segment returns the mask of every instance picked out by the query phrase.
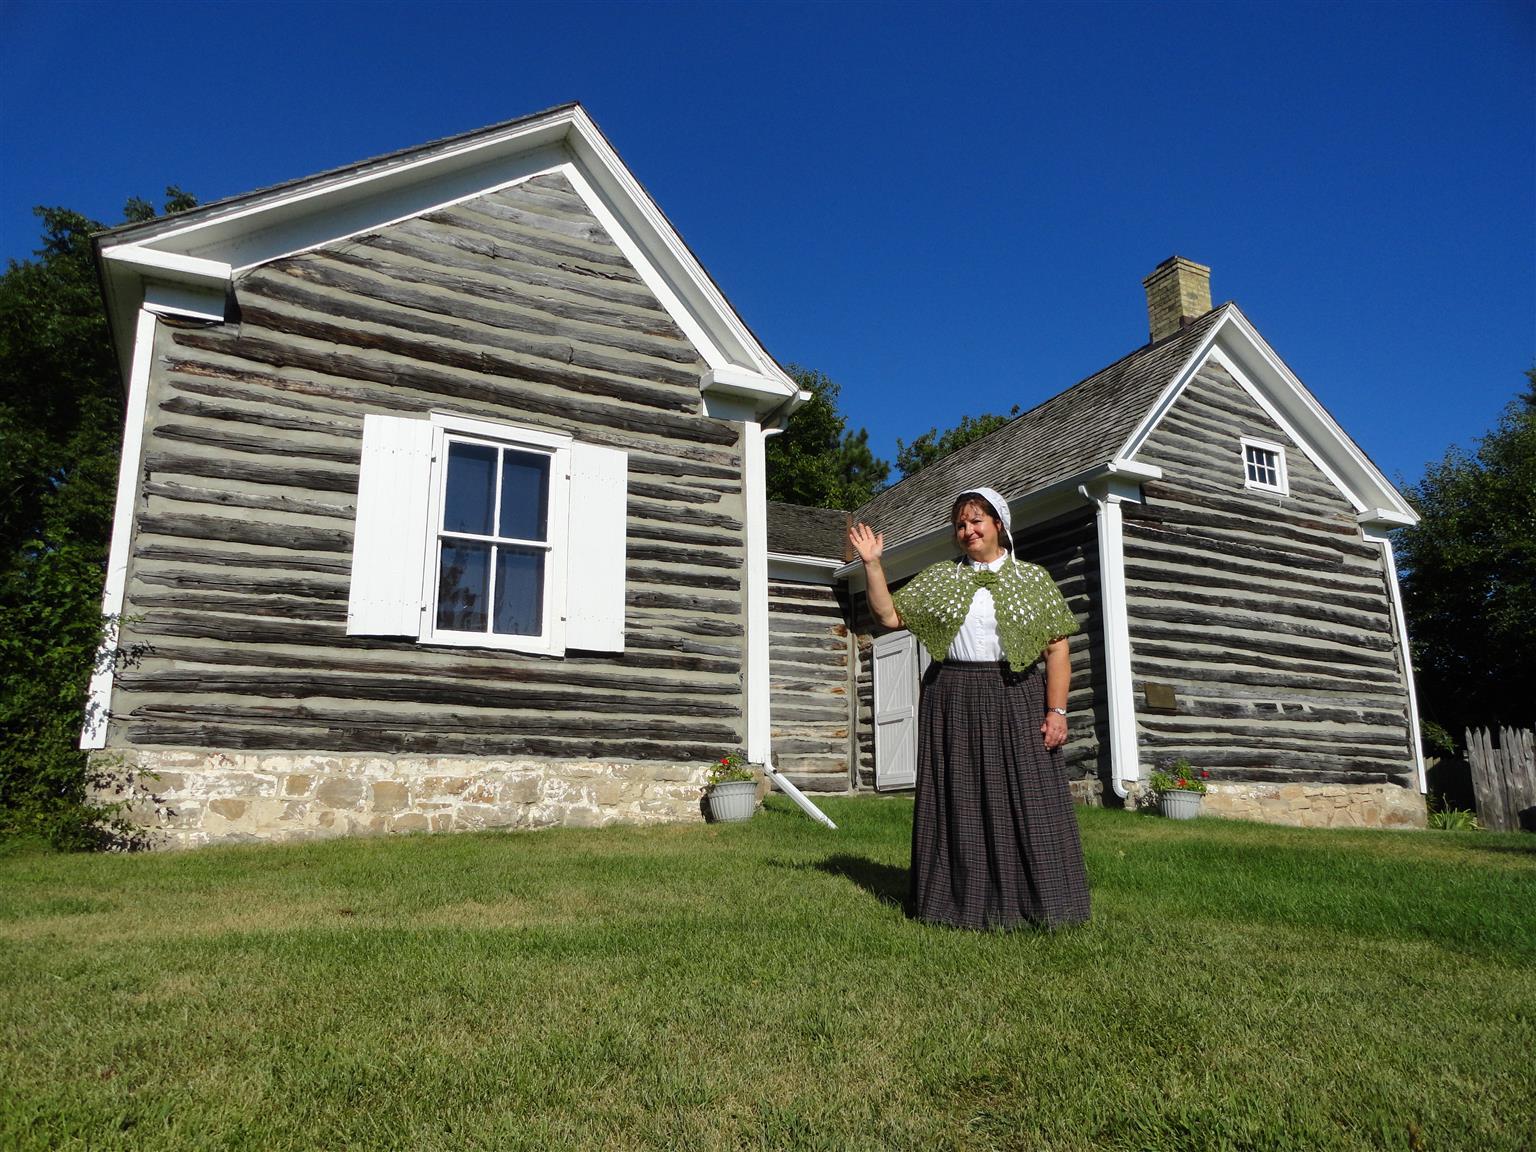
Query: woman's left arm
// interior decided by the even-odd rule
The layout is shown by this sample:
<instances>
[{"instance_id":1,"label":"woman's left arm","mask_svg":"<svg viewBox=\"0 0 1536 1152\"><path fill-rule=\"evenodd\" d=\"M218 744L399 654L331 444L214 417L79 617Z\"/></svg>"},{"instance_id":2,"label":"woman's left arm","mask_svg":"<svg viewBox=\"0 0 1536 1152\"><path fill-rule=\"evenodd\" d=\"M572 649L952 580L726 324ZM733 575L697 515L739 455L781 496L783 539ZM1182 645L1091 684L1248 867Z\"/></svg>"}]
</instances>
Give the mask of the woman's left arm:
<instances>
[{"instance_id":1,"label":"woman's left arm","mask_svg":"<svg viewBox=\"0 0 1536 1152\"><path fill-rule=\"evenodd\" d=\"M1045 696L1046 708L1066 709L1071 677L1069 642L1068 637L1060 637L1050 641L1045 650L1046 689ZM1040 729L1047 749L1061 748L1067 740L1067 725L1065 716L1057 712L1047 711Z\"/></svg>"}]
</instances>

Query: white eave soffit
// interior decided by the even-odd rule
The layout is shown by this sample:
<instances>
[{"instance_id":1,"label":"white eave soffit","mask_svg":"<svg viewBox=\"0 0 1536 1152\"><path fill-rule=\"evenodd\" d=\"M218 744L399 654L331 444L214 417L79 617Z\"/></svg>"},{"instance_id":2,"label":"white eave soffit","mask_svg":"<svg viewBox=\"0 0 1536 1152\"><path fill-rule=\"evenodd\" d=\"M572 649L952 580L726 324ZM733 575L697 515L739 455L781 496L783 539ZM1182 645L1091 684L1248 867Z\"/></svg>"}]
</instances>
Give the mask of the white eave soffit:
<instances>
[{"instance_id":1,"label":"white eave soffit","mask_svg":"<svg viewBox=\"0 0 1536 1152\"><path fill-rule=\"evenodd\" d=\"M1278 356L1235 304L1228 304L1226 313L1176 374L1120 450L1121 458L1133 458L1205 362L1213 358L1232 371L1239 383L1332 482L1352 504L1361 523L1395 526L1417 523L1418 517L1404 499Z\"/></svg>"},{"instance_id":2,"label":"white eave soffit","mask_svg":"<svg viewBox=\"0 0 1536 1152\"><path fill-rule=\"evenodd\" d=\"M175 217L126 231L121 243L105 238L101 251L114 329L127 337L147 283L195 286L203 296L245 269L371 230L555 170L564 171L647 284L699 350L708 367L699 384L754 396L753 409L761 415L797 401L800 390L756 339L582 107L570 106L492 131L256 194L187 221Z\"/></svg>"}]
</instances>

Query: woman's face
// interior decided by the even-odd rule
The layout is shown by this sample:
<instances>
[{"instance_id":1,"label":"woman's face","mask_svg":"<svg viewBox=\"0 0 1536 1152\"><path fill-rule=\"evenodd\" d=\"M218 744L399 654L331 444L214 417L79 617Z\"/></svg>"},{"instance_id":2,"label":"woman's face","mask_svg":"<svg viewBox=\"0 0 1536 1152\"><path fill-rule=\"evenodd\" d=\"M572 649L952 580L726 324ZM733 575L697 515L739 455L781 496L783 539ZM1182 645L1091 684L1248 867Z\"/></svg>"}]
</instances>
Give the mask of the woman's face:
<instances>
[{"instance_id":1,"label":"woman's face","mask_svg":"<svg viewBox=\"0 0 1536 1152\"><path fill-rule=\"evenodd\" d=\"M957 515L954 528L957 545L973 560L984 563L996 560L1003 552L1000 539L1000 524L980 504L973 502L962 507Z\"/></svg>"}]
</instances>

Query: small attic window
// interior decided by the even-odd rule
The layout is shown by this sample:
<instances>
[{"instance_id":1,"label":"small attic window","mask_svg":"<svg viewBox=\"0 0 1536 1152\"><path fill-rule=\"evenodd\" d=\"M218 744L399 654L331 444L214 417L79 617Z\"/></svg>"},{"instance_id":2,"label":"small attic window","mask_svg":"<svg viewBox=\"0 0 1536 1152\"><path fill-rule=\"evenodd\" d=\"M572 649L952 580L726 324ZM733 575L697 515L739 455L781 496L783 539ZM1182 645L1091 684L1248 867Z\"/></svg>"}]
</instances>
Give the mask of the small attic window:
<instances>
[{"instance_id":1,"label":"small attic window","mask_svg":"<svg viewBox=\"0 0 1536 1152\"><path fill-rule=\"evenodd\" d=\"M1285 462L1285 449L1280 445L1243 437L1241 441L1244 471L1244 486L1249 489L1288 494L1288 481Z\"/></svg>"}]
</instances>

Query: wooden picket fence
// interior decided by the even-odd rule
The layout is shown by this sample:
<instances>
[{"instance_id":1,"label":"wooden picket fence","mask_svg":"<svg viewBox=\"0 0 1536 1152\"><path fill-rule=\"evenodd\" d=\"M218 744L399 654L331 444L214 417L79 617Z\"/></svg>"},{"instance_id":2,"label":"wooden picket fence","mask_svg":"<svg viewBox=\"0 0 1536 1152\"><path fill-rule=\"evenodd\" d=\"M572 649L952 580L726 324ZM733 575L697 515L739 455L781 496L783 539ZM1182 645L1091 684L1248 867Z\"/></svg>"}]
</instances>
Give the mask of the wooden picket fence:
<instances>
[{"instance_id":1,"label":"wooden picket fence","mask_svg":"<svg viewBox=\"0 0 1536 1152\"><path fill-rule=\"evenodd\" d=\"M1536 730L1500 728L1496 748L1490 729L1466 730L1466 744L1474 790L1479 824L1486 829L1504 831L1527 830L1536 832Z\"/></svg>"}]
</instances>

